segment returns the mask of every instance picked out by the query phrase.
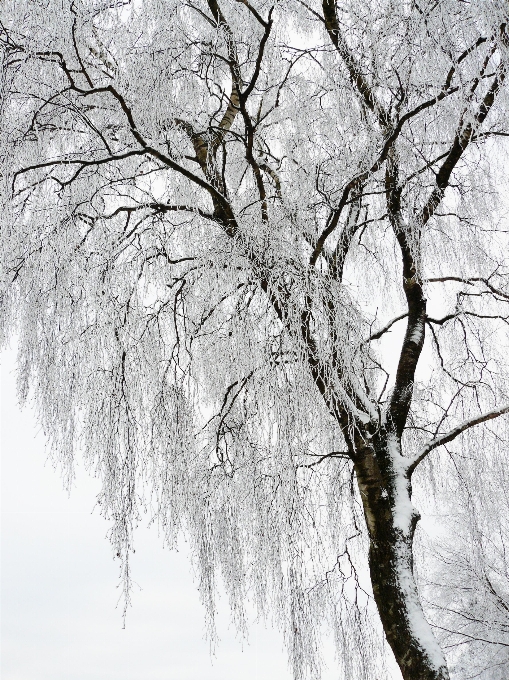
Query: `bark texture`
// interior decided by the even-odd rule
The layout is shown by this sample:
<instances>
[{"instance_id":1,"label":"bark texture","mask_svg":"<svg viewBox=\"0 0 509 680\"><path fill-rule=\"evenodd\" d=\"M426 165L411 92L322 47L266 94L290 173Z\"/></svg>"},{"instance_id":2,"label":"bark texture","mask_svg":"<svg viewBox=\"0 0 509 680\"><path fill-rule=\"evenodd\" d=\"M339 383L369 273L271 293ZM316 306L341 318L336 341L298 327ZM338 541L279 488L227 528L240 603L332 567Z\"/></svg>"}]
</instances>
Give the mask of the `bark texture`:
<instances>
[{"instance_id":1,"label":"bark texture","mask_svg":"<svg viewBox=\"0 0 509 680\"><path fill-rule=\"evenodd\" d=\"M389 451L387 440L375 448L365 451L356 466L357 483L361 494L370 539L369 564L373 592L386 637L402 673L404 680L449 680L449 674L443 654L424 615L418 593L414 575L412 548L414 535L419 515L411 503L411 485L407 473L393 464L395 448L400 449L399 443L395 438Z\"/></svg>"}]
</instances>

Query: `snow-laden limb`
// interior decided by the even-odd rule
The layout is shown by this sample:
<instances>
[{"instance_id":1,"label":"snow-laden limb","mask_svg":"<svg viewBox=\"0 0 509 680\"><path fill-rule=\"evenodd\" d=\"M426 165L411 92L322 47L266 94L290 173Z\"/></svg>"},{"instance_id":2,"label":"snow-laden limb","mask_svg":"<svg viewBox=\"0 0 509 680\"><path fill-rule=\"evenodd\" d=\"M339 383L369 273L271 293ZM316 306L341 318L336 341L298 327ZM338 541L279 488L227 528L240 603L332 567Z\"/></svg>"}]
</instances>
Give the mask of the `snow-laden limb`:
<instances>
[{"instance_id":1,"label":"snow-laden limb","mask_svg":"<svg viewBox=\"0 0 509 680\"><path fill-rule=\"evenodd\" d=\"M457 426L449 431L432 439L416 454L411 459L407 459L407 467L408 473L410 476L422 460L424 460L429 453L436 448L452 441L457 437L470 428L498 417L509 412L509 403L503 406L480 415L466 420L461 423Z\"/></svg>"},{"instance_id":2,"label":"snow-laden limb","mask_svg":"<svg viewBox=\"0 0 509 680\"><path fill-rule=\"evenodd\" d=\"M406 458L401 455L401 446L397 439L394 435L389 435L388 440L388 453L390 457L393 470L392 476L394 489L393 494L392 508L393 512L393 525L402 535L409 536L415 526L416 518L418 514L412 502L409 488L407 471L406 466Z\"/></svg>"}]
</instances>

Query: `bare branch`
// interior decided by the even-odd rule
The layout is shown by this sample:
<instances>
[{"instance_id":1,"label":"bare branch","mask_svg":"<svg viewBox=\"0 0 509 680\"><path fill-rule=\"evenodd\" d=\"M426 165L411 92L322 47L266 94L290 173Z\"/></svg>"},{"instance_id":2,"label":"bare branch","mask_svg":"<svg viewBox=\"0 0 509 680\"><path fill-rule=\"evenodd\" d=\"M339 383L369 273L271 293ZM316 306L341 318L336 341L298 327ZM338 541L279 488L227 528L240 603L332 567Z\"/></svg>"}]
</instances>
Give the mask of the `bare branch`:
<instances>
[{"instance_id":1,"label":"bare branch","mask_svg":"<svg viewBox=\"0 0 509 680\"><path fill-rule=\"evenodd\" d=\"M494 294L498 296L509 300L509 294L494 286L490 282L488 278L478 277L474 277L464 278L453 276L447 276L445 277L433 277L426 280L429 282L445 282L452 281L464 283L471 285L475 283L482 283Z\"/></svg>"},{"instance_id":2,"label":"bare branch","mask_svg":"<svg viewBox=\"0 0 509 680\"><path fill-rule=\"evenodd\" d=\"M375 333L370 335L365 342L367 343L379 339L386 333L391 329L394 324L408 316L408 311L396 317L390 321L383 327Z\"/></svg>"},{"instance_id":3,"label":"bare branch","mask_svg":"<svg viewBox=\"0 0 509 680\"><path fill-rule=\"evenodd\" d=\"M443 435L439 435L425 445L422 450L411 459L407 467L408 475L411 475L419 463L433 450L438 447L446 444L452 441L468 429L482 423L489 421L509 412L509 405L505 405L491 411L467 420Z\"/></svg>"},{"instance_id":4,"label":"bare branch","mask_svg":"<svg viewBox=\"0 0 509 680\"><path fill-rule=\"evenodd\" d=\"M268 38L269 38L273 23L272 18L274 7L270 8L268 16L268 20L265 26L265 30L259 45L258 53L254 71L250 82L245 90L241 92L240 97L243 103L246 101L253 90L255 86L259 76L265 48Z\"/></svg>"},{"instance_id":5,"label":"bare branch","mask_svg":"<svg viewBox=\"0 0 509 680\"><path fill-rule=\"evenodd\" d=\"M369 109L376 114L382 128L386 128L389 121L387 114L380 103L375 96L371 87L366 80L356 59L349 49L339 26L336 9L335 0L323 0L322 6L325 26L331 40L344 62L347 68L351 78L364 102Z\"/></svg>"},{"instance_id":6,"label":"bare branch","mask_svg":"<svg viewBox=\"0 0 509 680\"><path fill-rule=\"evenodd\" d=\"M253 15L260 24L265 28L267 28L267 24L268 22L263 19L257 11L248 1L249 0L235 0L238 2L245 5ZM270 18L269 16L269 20L270 22Z\"/></svg>"},{"instance_id":7,"label":"bare branch","mask_svg":"<svg viewBox=\"0 0 509 680\"><path fill-rule=\"evenodd\" d=\"M338 458L350 460L351 458L350 454L346 451L342 452L335 451L330 453L322 455L316 454L305 454L309 456L313 456L318 459L312 463L308 464L300 464L296 466L299 468L311 468L319 464L324 460L334 458Z\"/></svg>"}]
</instances>

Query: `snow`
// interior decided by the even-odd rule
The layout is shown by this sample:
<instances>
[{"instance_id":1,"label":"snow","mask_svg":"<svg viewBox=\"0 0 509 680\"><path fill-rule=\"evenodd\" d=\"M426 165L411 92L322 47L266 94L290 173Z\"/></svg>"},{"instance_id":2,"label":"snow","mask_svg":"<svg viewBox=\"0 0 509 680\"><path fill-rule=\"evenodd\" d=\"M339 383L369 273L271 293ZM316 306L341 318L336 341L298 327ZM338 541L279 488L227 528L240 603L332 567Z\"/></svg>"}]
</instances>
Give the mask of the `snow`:
<instances>
[{"instance_id":1,"label":"snow","mask_svg":"<svg viewBox=\"0 0 509 680\"><path fill-rule=\"evenodd\" d=\"M445 665L445 660L442 652L423 613L419 599L411 564L411 548L407 542L407 538L411 530L412 520L416 512L410 497L409 481L407 477L408 461L401 454L401 446L396 435L392 434L388 438L388 449L392 460L393 472L393 525L400 533L400 540L397 548L396 577L400 587L403 592L407 610L409 625L415 638L428 657L432 666L437 670Z\"/></svg>"},{"instance_id":2,"label":"snow","mask_svg":"<svg viewBox=\"0 0 509 680\"><path fill-rule=\"evenodd\" d=\"M370 421L370 417L365 412L361 411L357 411L356 415L363 424L368 424Z\"/></svg>"},{"instance_id":3,"label":"snow","mask_svg":"<svg viewBox=\"0 0 509 680\"><path fill-rule=\"evenodd\" d=\"M416 586L409 559L410 552L408 547L402 543L401 550L397 564L397 578L401 589L404 593L405 600L409 625L414 637L424 651L434 669L438 670L445 665L445 660L441 649L434 636L430 625L425 617L420 604Z\"/></svg>"},{"instance_id":4,"label":"snow","mask_svg":"<svg viewBox=\"0 0 509 680\"><path fill-rule=\"evenodd\" d=\"M423 340L423 329L421 326L417 326L419 327L414 328L410 334L407 341L415 343L417 345L421 344Z\"/></svg>"},{"instance_id":5,"label":"snow","mask_svg":"<svg viewBox=\"0 0 509 680\"><path fill-rule=\"evenodd\" d=\"M401 531L404 535L408 535L411 527L412 518L415 514L415 509L411 501L409 490L409 482L406 475L407 465L408 461L401 454L401 447L395 435L389 435L388 442L388 449L390 453L392 461L394 473L394 490L393 523L395 528Z\"/></svg>"}]
</instances>

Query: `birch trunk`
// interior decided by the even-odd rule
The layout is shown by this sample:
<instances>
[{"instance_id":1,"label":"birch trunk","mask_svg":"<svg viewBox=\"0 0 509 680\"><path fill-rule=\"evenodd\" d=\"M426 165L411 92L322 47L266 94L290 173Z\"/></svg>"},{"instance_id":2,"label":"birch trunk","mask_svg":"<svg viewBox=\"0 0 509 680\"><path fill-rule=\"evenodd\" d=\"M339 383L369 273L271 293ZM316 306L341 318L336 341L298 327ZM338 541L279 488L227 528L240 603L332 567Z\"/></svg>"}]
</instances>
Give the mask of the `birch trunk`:
<instances>
[{"instance_id":1,"label":"birch trunk","mask_svg":"<svg viewBox=\"0 0 509 680\"><path fill-rule=\"evenodd\" d=\"M380 446L366 451L356 466L357 483L361 494L370 539L369 558L370 573L374 597L387 640L395 656L404 680L449 680L449 675L444 656L424 615L418 593L414 576L412 547L415 530L419 515L411 503L411 485L400 452L400 441L389 439Z\"/></svg>"}]
</instances>

